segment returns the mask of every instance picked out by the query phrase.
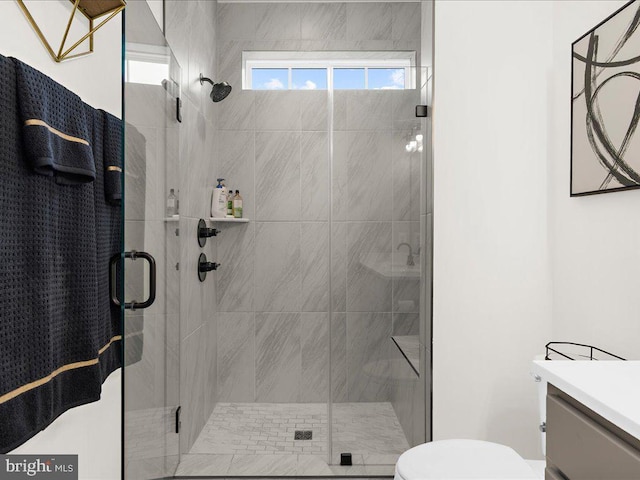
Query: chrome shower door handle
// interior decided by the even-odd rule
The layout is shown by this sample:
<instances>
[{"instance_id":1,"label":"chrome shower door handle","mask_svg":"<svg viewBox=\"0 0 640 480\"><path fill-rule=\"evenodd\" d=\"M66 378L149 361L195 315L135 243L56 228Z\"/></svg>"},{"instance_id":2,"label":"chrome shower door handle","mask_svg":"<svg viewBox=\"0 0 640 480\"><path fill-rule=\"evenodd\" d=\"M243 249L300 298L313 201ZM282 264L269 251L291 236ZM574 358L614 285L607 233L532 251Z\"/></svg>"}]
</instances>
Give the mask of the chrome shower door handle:
<instances>
[{"instance_id":1,"label":"chrome shower door handle","mask_svg":"<svg viewBox=\"0 0 640 480\"><path fill-rule=\"evenodd\" d=\"M140 309L144 309L149 307L154 303L156 296L156 263L153 256L146 252L129 251L113 256L110 261L110 283L111 301L117 306L123 306L118 297L118 284L117 265L120 260L128 258L134 261L139 258L146 260L149 265L149 297L143 302L124 302L124 308L133 310Z\"/></svg>"}]
</instances>

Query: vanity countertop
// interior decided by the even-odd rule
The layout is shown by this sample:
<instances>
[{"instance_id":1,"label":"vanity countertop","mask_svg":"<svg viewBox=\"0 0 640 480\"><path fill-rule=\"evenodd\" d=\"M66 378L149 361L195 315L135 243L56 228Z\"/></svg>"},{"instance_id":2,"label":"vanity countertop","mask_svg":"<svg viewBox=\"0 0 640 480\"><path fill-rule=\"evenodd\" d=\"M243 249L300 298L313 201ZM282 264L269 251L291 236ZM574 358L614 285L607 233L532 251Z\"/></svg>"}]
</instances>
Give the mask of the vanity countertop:
<instances>
[{"instance_id":1,"label":"vanity countertop","mask_svg":"<svg viewBox=\"0 0 640 480\"><path fill-rule=\"evenodd\" d=\"M626 432L640 439L640 361L533 361L532 374L538 375L545 381L552 384Z\"/></svg>"}]
</instances>

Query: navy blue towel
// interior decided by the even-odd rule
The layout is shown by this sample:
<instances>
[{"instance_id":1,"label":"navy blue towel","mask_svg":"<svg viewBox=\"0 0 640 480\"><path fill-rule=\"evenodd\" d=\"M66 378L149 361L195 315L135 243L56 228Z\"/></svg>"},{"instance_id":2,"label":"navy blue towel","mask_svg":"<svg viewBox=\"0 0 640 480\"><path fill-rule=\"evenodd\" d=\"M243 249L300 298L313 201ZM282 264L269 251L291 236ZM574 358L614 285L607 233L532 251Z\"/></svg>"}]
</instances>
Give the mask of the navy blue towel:
<instances>
[{"instance_id":1,"label":"navy blue towel","mask_svg":"<svg viewBox=\"0 0 640 480\"><path fill-rule=\"evenodd\" d=\"M122 251L121 209L106 202L104 183L104 128L101 113L85 104L81 111L87 120L87 138L93 150L95 181L70 188L60 187L52 177L36 174L26 158L23 123L19 112L16 87L16 70L14 62L0 55L0 453L11 451L45 428L67 409L100 399L102 381L121 364L122 323L120 309L110 302L109 279L109 258Z\"/></svg>"},{"instance_id":2,"label":"navy blue towel","mask_svg":"<svg viewBox=\"0 0 640 480\"><path fill-rule=\"evenodd\" d=\"M45 75L16 59L11 58L15 65L17 92L24 150L26 159L37 173L48 176L55 176L56 182L65 185L76 185L94 181L96 177L95 165L86 116L82 100L75 94Z\"/></svg>"},{"instance_id":3,"label":"navy blue towel","mask_svg":"<svg viewBox=\"0 0 640 480\"><path fill-rule=\"evenodd\" d=\"M121 120L105 111L101 111L103 117L104 139L104 171L105 193L107 202L113 205L121 205L122 197L122 129L123 129Z\"/></svg>"}]
</instances>

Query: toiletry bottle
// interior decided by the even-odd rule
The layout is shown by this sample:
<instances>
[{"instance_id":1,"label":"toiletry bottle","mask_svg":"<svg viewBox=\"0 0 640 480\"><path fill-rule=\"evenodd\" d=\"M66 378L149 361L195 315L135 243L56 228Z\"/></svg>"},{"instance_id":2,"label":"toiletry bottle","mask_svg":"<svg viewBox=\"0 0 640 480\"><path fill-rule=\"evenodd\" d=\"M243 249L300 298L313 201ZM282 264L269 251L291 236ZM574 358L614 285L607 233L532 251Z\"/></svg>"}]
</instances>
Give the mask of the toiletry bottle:
<instances>
[{"instance_id":1,"label":"toiletry bottle","mask_svg":"<svg viewBox=\"0 0 640 480\"><path fill-rule=\"evenodd\" d=\"M229 217L233 217L233 191L234 190L230 189L229 190L227 198L227 209L226 216Z\"/></svg>"},{"instance_id":2,"label":"toiletry bottle","mask_svg":"<svg viewBox=\"0 0 640 480\"><path fill-rule=\"evenodd\" d=\"M169 217L176 215L176 201L177 203L176 197L174 191L174 189L170 189L170 192L167 198L166 209L166 216Z\"/></svg>"},{"instance_id":3,"label":"toiletry bottle","mask_svg":"<svg viewBox=\"0 0 640 480\"><path fill-rule=\"evenodd\" d=\"M236 190L235 195L233 198L233 214L235 218L242 218L243 214L243 200L240 194L239 190Z\"/></svg>"},{"instance_id":4,"label":"toiletry bottle","mask_svg":"<svg viewBox=\"0 0 640 480\"><path fill-rule=\"evenodd\" d=\"M222 178L217 178L218 184L213 190L211 201L211 217L216 218L224 218L226 215L227 207L226 203L227 201L226 188L223 183L224 179Z\"/></svg>"},{"instance_id":5,"label":"toiletry bottle","mask_svg":"<svg viewBox=\"0 0 640 480\"><path fill-rule=\"evenodd\" d=\"M175 213L175 215L179 215L180 202L179 195L180 195L179 188L176 193Z\"/></svg>"}]
</instances>

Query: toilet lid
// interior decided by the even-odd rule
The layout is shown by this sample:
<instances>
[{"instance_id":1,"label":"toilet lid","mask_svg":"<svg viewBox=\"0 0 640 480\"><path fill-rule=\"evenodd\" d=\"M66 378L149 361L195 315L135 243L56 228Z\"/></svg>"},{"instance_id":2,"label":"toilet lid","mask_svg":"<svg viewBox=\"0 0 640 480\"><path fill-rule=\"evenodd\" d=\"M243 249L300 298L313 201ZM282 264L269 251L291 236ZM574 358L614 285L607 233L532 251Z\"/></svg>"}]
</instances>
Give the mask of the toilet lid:
<instances>
[{"instance_id":1,"label":"toilet lid","mask_svg":"<svg viewBox=\"0 0 640 480\"><path fill-rule=\"evenodd\" d=\"M431 442L414 447L404 453L399 457L396 467L396 480L426 480L489 479L493 480L504 479L538 479L525 461L512 449L503 445L477 440L461 440L457 439Z\"/></svg>"}]
</instances>

